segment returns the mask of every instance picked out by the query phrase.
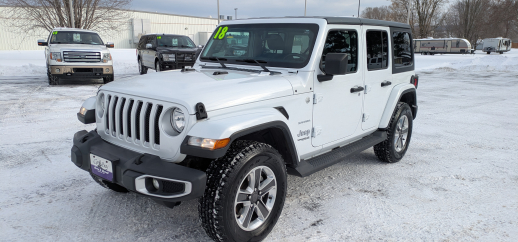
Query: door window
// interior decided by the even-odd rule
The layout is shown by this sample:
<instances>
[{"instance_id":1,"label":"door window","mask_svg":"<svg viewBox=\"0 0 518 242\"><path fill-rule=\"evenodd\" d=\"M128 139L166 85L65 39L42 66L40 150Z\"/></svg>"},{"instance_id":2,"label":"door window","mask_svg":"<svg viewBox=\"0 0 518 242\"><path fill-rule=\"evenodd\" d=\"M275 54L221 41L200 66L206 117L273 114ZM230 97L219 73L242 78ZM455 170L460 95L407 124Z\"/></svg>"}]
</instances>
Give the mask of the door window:
<instances>
[{"instance_id":1,"label":"door window","mask_svg":"<svg viewBox=\"0 0 518 242\"><path fill-rule=\"evenodd\" d=\"M397 67L404 67L413 65L413 58L411 42L411 35L407 32L399 32L395 31L392 35L393 41L393 51L394 65L397 69ZM457 41L456 45L459 46L459 41Z\"/></svg>"},{"instance_id":2,"label":"door window","mask_svg":"<svg viewBox=\"0 0 518 242\"><path fill-rule=\"evenodd\" d=\"M386 69L388 66L388 35L386 31L369 31L366 33L367 49L367 56L368 70Z\"/></svg>"},{"instance_id":3,"label":"door window","mask_svg":"<svg viewBox=\"0 0 518 242\"><path fill-rule=\"evenodd\" d=\"M321 61L321 69L324 70L325 66L325 58L328 53L348 53L348 73L352 72L356 72L357 68L357 51L358 47L357 38L357 32L353 30L332 30L328 33L322 54Z\"/></svg>"}]
</instances>

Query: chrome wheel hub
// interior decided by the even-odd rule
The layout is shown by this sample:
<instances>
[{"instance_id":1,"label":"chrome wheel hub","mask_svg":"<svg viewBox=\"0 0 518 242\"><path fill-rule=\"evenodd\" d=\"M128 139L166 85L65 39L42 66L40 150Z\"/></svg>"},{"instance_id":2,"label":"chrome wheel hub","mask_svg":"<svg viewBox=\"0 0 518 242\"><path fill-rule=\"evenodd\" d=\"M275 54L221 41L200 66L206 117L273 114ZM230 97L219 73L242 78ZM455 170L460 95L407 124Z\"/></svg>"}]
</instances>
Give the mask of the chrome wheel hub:
<instances>
[{"instance_id":1,"label":"chrome wheel hub","mask_svg":"<svg viewBox=\"0 0 518 242\"><path fill-rule=\"evenodd\" d=\"M234 204L235 214L235 218L240 228L246 231L252 231L262 225L268 217L274 205L277 191L277 184L275 175L271 169L265 166L259 166L250 171L241 182L241 183L236 195L236 199Z\"/></svg>"},{"instance_id":2,"label":"chrome wheel hub","mask_svg":"<svg viewBox=\"0 0 518 242\"><path fill-rule=\"evenodd\" d=\"M397 122L396 127L396 129L394 137L394 145L395 149L397 152L401 152L405 147L407 142L408 133L409 123L407 116L403 115L404 116L401 116Z\"/></svg>"}]
</instances>

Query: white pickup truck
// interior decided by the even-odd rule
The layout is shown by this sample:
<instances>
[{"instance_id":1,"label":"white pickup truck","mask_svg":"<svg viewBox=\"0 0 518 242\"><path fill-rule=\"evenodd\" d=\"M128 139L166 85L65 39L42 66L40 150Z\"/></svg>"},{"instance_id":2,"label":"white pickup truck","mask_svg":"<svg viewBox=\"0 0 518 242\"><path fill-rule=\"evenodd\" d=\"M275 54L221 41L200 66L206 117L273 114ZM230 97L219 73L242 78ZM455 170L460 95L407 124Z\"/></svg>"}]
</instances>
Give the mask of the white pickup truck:
<instances>
[{"instance_id":1,"label":"white pickup truck","mask_svg":"<svg viewBox=\"0 0 518 242\"><path fill-rule=\"evenodd\" d=\"M38 40L38 46L45 46L45 54L48 80L50 85L58 85L60 79L76 79L81 78L85 79L96 78L103 78L104 83L108 83L114 80L113 65L111 54L107 48L113 48L114 44L109 42L105 44L96 32L82 29L72 28L54 28L50 33L47 40Z\"/></svg>"},{"instance_id":2,"label":"white pickup truck","mask_svg":"<svg viewBox=\"0 0 518 242\"><path fill-rule=\"evenodd\" d=\"M100 186L119 192L134 192L169 207L177 206L181 200L199 199L199 216L206 232L214 241L260 241L270 233L281 214L288 188L287 174L305 177L341 161L347 157L372 147L377 158L384 162L398 162L403 158L410 145L414 119L417 113L417 93L418 79L414 71L414 57L410 25L376 20L340 17L303 17L297 18L272 18L225 21L218 26L192 68L150 74L102 86L97 95L86 100L77 115L84 124L95 123L97 128L92 131L79 131L74 135L71 156L73 164L89 173Z\"/></svg>"}]
</instances>

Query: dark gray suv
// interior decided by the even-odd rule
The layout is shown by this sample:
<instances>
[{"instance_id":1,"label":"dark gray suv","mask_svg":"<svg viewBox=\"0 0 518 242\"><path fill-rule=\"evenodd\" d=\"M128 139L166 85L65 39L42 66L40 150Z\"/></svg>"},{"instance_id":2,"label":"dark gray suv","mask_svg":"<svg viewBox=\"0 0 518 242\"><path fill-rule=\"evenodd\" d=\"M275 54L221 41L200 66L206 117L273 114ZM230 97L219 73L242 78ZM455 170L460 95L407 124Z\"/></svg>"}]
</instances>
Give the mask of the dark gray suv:
<instances>
[{"instance_id":1,"label":"dark gray suv","mask_svg":"<svg viewBox=\"0 0 518 242\"><path fill-rule=\"evenodd\" d=\"M139 74L146 74L148 68L158 71L183 68L186 66L193 66L202 48L197 47L194 43L188 36L165 34L149 34L141 36L141 37L137 47L137 57L139 68Z\"/></svg>"}]
</instances>

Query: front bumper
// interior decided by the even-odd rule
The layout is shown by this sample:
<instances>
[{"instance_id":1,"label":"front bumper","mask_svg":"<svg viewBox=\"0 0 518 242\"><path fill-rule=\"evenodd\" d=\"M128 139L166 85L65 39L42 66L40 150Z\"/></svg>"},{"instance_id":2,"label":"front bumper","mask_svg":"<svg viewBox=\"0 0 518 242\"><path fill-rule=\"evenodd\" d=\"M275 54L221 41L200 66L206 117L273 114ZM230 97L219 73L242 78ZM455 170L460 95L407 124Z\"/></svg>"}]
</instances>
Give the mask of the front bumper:
<instances>
[{"instance_id":1,"label":"front bumper","mask_svg":"<svg viewBox=\"0 0 518 242\"><path fill-rule=\"evenodd\" d=\"M176 202L189 200L203 196L206 184L206 173L202 171L186 167L169 162L161 160L160 157L148 154L141 154L112 144L105 141L94 131L88 132L83 130L78 132L74 136L73 141L74 145L71 151L71 160L75 165L84 170L91 173L90 154L96 155L112 162L113 168L113 182L129 190L137 193L141 195L149 197L158 202ZM167 181L176 186L183 185L183 189L178 190L172 193L166 193L162 192L156 193L147 190L145 179L151 179L157 178Z\"/></svg>"},{"instance_id":2,"label":"front bumper","mask_svg":"<svg viewBox=\"0 0 518 242\"><path fill-rule=\"evenodd\" d=\"M86 66L78 65L55 65L50 67L50 71L52 75L60 76L60 78L73 77L104 77L113 75L113 65L90 65Z\"/></svg>"},{"instance_id":3,"label":"front bumper","mask_svg":"<svg viewBox=\"0 0 518 242\"><path fill-rule=\"evenodd\" d=\"M175 61L177 62L171 61L164 61L160 62L160 63L162 70L179 69L186 67L184 66L188 66L192 67L194 65L195 61L195 60L191 61Z\"/></svg>"}]
</instances>

